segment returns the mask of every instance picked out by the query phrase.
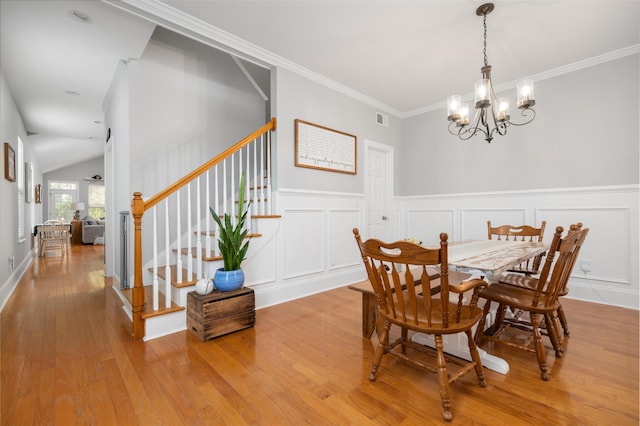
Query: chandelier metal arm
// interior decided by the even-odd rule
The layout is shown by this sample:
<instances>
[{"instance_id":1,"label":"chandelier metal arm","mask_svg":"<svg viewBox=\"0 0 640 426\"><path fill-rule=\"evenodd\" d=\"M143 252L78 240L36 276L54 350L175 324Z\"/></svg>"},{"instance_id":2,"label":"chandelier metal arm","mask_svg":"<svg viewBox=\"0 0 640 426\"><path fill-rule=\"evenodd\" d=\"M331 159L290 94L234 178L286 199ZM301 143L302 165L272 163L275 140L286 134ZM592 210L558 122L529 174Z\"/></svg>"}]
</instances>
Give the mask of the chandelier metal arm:
<instances>
[{"instance_id":1,"label":"chandelier metal arm","mask_svg":"<svg viewBox=\"0 0 640 426\"><path fill-rule=\"evenodd\" d=\"M536 111L532 108L521 108L521 112L520 115L526 118L529 114L527 113L531 112L532 113L531 117L527 120L521 123L516 123L509 121L508 123L511 125L518 126L522 126L528 124L533 121L536 116Z\"/></svg>"}]
</instances>

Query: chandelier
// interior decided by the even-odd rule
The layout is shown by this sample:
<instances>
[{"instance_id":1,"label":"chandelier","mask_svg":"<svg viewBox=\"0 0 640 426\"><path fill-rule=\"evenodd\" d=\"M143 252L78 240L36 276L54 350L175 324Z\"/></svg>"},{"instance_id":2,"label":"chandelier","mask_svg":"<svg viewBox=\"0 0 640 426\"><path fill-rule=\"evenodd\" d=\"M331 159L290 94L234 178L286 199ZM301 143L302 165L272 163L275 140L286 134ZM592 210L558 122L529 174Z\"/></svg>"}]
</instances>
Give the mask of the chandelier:
<instances>
[{"instance_id":1,"label":"chandelier","mask_svg":"<svg viewBox=\"0 0 640 426\"><path fill-rule=\"evenodd\" d=\"M448 127L451 134L456 135L462 140L466 140L479 133L483 134L487 143L491 142L495 133L504 136L507 132L507 128L512 125L521 126L530 123L535 117L535 110L532 108L535 104L533 80L524 80L517 84L517 105L526 121L519 123L512 122L509 113L509 103L507 97L496 98L491 77L491 67L488 63L486 50L487 46L487 33L486 16L494 10L494 3L487 3L477 8L476 15L483 17L484 33L483 53L484 57L484 65L481 69L482 79L477 81L474 86L475 100L475 114L470 126L468 104L462 103L460 95L453 95L447 98L447 115L450 122Z\"/></svg>"}]
</instances>

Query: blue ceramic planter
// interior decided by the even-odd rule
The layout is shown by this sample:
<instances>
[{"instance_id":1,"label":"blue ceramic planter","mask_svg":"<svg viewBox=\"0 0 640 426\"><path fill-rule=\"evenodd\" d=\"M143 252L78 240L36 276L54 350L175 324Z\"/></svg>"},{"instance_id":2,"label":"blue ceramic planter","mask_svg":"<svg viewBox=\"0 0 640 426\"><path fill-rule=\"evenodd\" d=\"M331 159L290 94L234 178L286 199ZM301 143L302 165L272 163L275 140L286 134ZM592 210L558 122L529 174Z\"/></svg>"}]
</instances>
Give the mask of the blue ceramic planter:
<instances>
[{"instance_id":1,"label":"blue ceramic planter","mask_svg":"<svg viewBox=\"0 0 640 426\"><path fill-rule=\"evenodd\" d=\"M225 271L223 267L216 270L214 277L214 285L217 290L224 292L235 290L242 288L245 279L243 270L242 269L230 271Z\"/></svg>"}]
</instances>

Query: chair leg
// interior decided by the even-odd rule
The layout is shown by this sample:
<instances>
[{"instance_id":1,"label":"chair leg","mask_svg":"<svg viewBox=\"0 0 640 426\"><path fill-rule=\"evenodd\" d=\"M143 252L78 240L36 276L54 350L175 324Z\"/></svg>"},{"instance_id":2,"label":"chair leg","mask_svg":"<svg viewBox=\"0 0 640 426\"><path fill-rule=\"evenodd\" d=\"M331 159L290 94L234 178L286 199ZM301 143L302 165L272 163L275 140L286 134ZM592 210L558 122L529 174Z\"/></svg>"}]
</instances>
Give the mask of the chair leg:
<instances>
[{"instance_id":1,"label":"chair leg","mask_svg":"<svg viewBox=\"0 0 640 426\"><path fill-rule=\"evenodd\" d=\"M531 313L531 320L533 328L534 345L539 366L541 373L541 378L546 381L549 381L549 376L546 361L546 355L544 346L542 340L542 336L539 329L540 325L540 314L535 313Z\"/></svg>"},{"instance_id":2,"label":"chair leg","mask_svg":"<svg viewBox=\"0 0 640 426\"><path fill-rule=\"evenodd\" d=\"M441 335L435 335L434 337L437 354L437 369L439 385L439 389L443 408L443 417L445 421L451 421L453 417L451 411L451 407L449 391L449 382L443 348L443 340Z\"/></svg>"},{"instance_id":3,"label":"chair leg","mask_svg":"<svg viewBox=\"0 0 640 426\"><path fill-rule=\"evenodd\" d=\"M563 357L562 341L561 337L559 333L559 329L556 318L555 314L545 314L544 317L548 335L554 348L556 357L559 358Z\"/></svg>"},{"instance_id":4,"label":"chair leg","mask_svg":"<svg viewBox=\"0 0 640 426\"><path fill-rule=\"evenodd\" d=\"M499 304L498 308L496 311L496 317L491 331L493 335L494 334L499 330L503 323L506 316L506 312L507 306L502 304Z\"/></svg>"},{"instance_id":5,"label":"chair leg","mask_svg":"<svg viewBox=\"0 0 640 426\"><path fill-rule=\"evenodd\" d=\"M564 333L565 336L569 336L570 334L568 327L568 323L567 320L566 315L561 304L560 304L558 309L557 310L558 317L562 326Z\"/></svg>"},{"instance_id":6,"label":"chair leg","mask_svg":"<svg viewBox=\"0 0 640 426\"><path fill-rule=\"evenodd\" d=\"M401 331L401 353L405 355L407 354L406 345L406 343L408 339L408 329L404 328L402 328Z\"/></svg>"},{"instance_id":7,"label":"chair leg","mask_svg":"<svg viewBox=\"0 0 640 426\"><path fill-rule=\"evenodd\" d=\"M465 333L467 336L469 348L472 360L475 364L474 367L481 387L486 387L486 381L484 375L482 363L478 351L477 346L473 338L471 331L469 330L465 331Z\"/></svg>"},{"instance_id":8,"label":"chair leg","mask_svg":"<svg viewBox=\"0 0 640 426\"><path fill-rule=\"evenodd\" d=\"M483 311L483 315L477 325L475 335L475 341L478 345L481 344L485 326L486 321L486 317L487 317L490 309L491 301L486 300Z\"/></svg>"},{"instance_id":9,"label":"chair leg","mask_svg":"<svg viewBox=\"0 0 640 426\"><path fill-rule=\"evenodd\" d=\"M375 381L377 371L381 362L382 357L388 344L388 339L391 323L385 319L383 326L382 334L380 335L379 342L374 355L374 359L369 377L369 381Z\"/></svg>"}]
</instances>

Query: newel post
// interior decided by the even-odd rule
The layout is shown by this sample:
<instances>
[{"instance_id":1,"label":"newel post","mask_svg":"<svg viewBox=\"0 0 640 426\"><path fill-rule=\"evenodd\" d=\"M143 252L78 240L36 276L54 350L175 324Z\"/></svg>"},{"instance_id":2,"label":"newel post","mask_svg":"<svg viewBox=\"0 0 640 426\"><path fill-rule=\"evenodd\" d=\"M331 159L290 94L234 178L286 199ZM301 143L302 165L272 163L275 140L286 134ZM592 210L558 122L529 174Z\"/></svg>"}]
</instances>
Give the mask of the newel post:
<instances>
[{"instance_id":1,"label":"newel post","mask_svg":"<svg viewBox=\"0 0 640 426\"><path fill-rule=\"evenodd\" d=\"M138 192L134 192L132 202L132 213L134 224L134 281L132 307L133 321L133 339L144 339L145 331L145 325L142 316L145 306L145 298L142 274L142 217L144 213L144 202L142 198L142 193Z\"/></svg>"}]
</instances>

